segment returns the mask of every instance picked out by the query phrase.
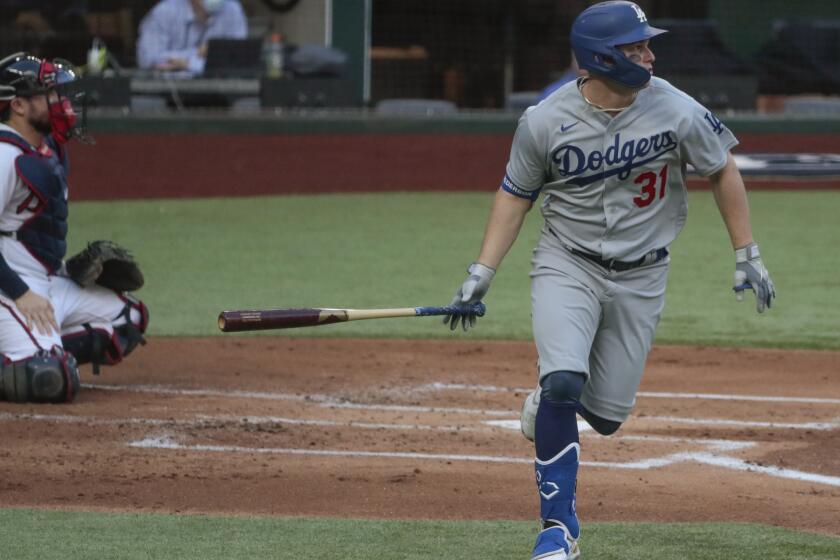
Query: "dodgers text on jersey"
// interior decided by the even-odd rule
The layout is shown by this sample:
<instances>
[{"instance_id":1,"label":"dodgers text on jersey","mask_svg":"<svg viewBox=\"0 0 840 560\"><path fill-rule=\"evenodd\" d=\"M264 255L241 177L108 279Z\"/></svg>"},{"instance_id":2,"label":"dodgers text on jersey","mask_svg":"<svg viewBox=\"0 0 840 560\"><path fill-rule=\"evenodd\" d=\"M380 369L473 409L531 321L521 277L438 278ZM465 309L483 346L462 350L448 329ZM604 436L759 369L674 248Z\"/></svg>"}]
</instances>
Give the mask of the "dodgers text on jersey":
<instances>
[{"instance_id":1,"label":"dodgers text on jersey","mask_svg":"<svg viewBox=\"0 0 840 560\"><path fill-rule=\"evenodd\" d=\"M659 158L668 152L677 148L678 144L672 131L664 131L645 138L628 140L622 143L620 133L615 134L612 145L604 152L594 150L588 153L574 144L565 144L552 151L551 156L561 177L576 177L566 182L573 185L584 186L614 175L623 180L628 178L632 170ZM580 177L578 176L590 171L595 173ZM605 165L618 167L604 169Z\"/></svg>"}]
</instances>

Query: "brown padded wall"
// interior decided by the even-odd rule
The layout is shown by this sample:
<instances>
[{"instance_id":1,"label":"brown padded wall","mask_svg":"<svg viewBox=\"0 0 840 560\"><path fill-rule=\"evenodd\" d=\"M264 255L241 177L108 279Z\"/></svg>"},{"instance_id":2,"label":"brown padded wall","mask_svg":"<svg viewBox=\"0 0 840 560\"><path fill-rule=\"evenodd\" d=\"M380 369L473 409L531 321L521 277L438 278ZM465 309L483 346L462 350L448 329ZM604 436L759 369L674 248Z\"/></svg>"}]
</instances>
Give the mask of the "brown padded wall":
<instances>
[{"instance_id":1,"label":"brown padded wall","mask_svg":"<svg viewBox=\"0 0 840 560\"><path fill-rule=\"evenodd\" d=\"M507 134L342 134L338 135L190 134L111 134L96 135L96 146L71 145L71 199L76 200L100 200L134 198L199 197L398 191L495 191L502 179L512 136ZM795 152L840 153L840 134L742 134L738 152ZM797 182L796 188L838 188L837 180ZM792 188L788 182L750 181L749 188Z\"/></svg>"}]
</instances>

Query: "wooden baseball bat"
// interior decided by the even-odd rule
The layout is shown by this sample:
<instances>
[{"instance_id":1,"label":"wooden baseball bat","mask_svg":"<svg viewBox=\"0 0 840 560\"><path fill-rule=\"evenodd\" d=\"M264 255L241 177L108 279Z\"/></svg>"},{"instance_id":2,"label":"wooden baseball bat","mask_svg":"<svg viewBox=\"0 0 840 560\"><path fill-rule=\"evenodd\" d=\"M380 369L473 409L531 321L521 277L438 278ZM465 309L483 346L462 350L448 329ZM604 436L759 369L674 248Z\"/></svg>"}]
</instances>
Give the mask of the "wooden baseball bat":
<instances>
[{"instance_id":1,"label":"wooden baseball bat","mask_svg":"<svg viewBox=\"0 0 840 560\"><path fill-rule=\"evenodd\" d=\"M242 310L222 311L218 318L218 326L222 332L236 332L316 326L340 322L382 318L445 315L461 315L474 312L479 317L485 314L486 309L483 303L479 302L469 307L450 306L434 307L419 307L380 309L344 309L322 308L289 308L258 310Z\"/></svg>"}]
</instances>

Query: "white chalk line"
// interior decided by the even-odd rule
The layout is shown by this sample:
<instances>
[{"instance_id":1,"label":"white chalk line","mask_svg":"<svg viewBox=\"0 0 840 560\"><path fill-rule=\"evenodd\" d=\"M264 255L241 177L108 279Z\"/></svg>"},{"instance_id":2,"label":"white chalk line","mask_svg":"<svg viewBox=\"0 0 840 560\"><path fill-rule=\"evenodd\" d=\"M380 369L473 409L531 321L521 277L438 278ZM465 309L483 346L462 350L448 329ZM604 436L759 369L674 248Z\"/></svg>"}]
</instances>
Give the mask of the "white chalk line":
<instances>
[{"instance_id":1,"label":"white chalk line","mask_svg":"<svg viewBox=\"0 0 840 560\"><path fill-rule=\"evenodd\" d=\"M104 418L94 416L0 412L0 420L37 421L52 423L69 423L89 425L140 425L194 427L213 427L214 423L221 422L229 423L233 427L240 427L249 425L282 424L327 427L338 427L372 429L387 429L403 431L417 430L422 431L466 432L498 433L498 430L461 426L445 426L397 423L375 423L351 421L312 420L274 416L201 415L197 415L194 419L165 419L130 417L118 418ZM634 435L621 434L611 437L608 441L629 441L658 442L678 444L691 444L707 447L711 450L726 451L742 449L755 446L755 442L670 436ZM506 429L512 429L509 425L498 422L513 422L519 432L519 421L488 421L483 424Z\"/></svg>"},{"instance_id":2,"label":"white chalk line","mask_svg":"<svg viewBox=\"0 0 840 560\"><path fill-rule=\"evenodd\" d=\"M408 459L419 459L503 463L530 463L534 461L523 458L499 456L490 456L404 452L380 452L353 450L335 450L296 448L256 448L240 446L216 445L207 445L201 444L189 445L178 443L169 436L157 436L131 442L127 445L134 448L165 449L241 453L270 454L346 457L366 457Z\"/></svg>"},{"instance_id":3,"label":"white chalk line","mask_svg":"<svg viewBox=\"0 0 840 560\"><path fill-rule=\"evenodd\" d=\"M315 402L322 406L374 410L392 410L422 412L451 412L494 415L513 415L512 411L488 411L484 410L442 407L426 407L395 405L371 405L343 402L325 395L295 395L266 392L226 391L202 389L195 390L142 385L130 386L88 385L88 388L97 389L184 395L233 397ZM588 462L581 463L591 466L625 469L640 468L651 468L688 460L753 472L762 472L770 475L835 485L840 485L840 478L775 467L756 466L739 459L707 454L686 453L628 463L610 463ZM688 393L660 393L642 392L638 395L656 398L677 398L779 402L800 402L829 404L840 403L840 399L820 399L789 397L777 397ZM511 388L434 383L426 386L420 386L420 390L463 390L497 392L510 392ZM379 455L375 452L334 451L302 449L293 452L297 454L338 454L351 456L355 453L372 453L377 456L403 457L403 453ZM199 446L196 450L213 450L214 446ZM236 446L215 446L219 448L237 450ZM724 457L710 463L708 457ZM529 389L512 389L519 392L529 392ZM489 462L501 462L490 458ZM424 458L422 454L413 458ZM523 459L513 458L519 463ZM426 454L431 458L438 455ZM473 458L465 460L483 460Z\"/></svg>"},{"instance_id":4,"label":"white chalk line","mask_svg":"<svg viewBox=\"0 0 840 560\"><path fill-rule=\"evenodd\" d=\"M327 408L405 412L469 414L505 417L517 417L519 412L508 410L478 409L459 407L434 407L411 405L390 405L370 403L356 403L344 401L328 395L320 394L310 394L304 395L269 392L206 389L187 389L170 387L159 385L125 385L83 384L82 387L91 389L185 396L201 396L305 402L311 402ZM701 399L789 403L832 404L840 404L840 399L792 397L735 395L727 395L696 393L666 393L638 392L639 397ZM468 390L474 392L529 392L529 389L479 385L432 383L405 390L407 392L417 391L421 392L453 390ZM835 421L827 423L794 424L754 422L753 427L762 427L825 430L839 427L840 423ZM739 423L743 425L748 425L741 421L721 419L718 424L722 425Z\"/></svg>"},{"instance_id":5,"label":"white chalk line","mask_svg":"<svg viewBox=\"0 0 840 560\"><path fill-rule=\"evenodd\" d=\"M720 427L729 426L737 428L761 428L782 430L783 429L795 429L820 431L840 428L840 420L828 422L786 423L754 421L745 421L734 419L700 418L694 418L663 416L645 416L632 417L634 422L641 422L683 424L701 426L711 426ZM521 429L520 420L486 420L484 424L517 431ZM590 425L585 421L578 420L578 427L579 433L593 431Z\"/></svg>"},{"instance_id":6,"label":"white chalk line","mask_svg":"<svg viewBox=\"0 0 840 560\"><path fill-rule=\"evenodd\" d=\"M501 428L508 430L521 431L521 423L519 419L513 419L511 420L490 420L482 421L483 424ZM577 420L578 433L593 431L592 427L584 420Z\"/></svg>"},{"instance_id":7,"label":"white chalk line","mask_svg":"<svg viewBox=\"0 0 840 560\"><path fill-rule=\"evenodd\" d=\"M167 436L157 436L129 442L129 446L134 448L231 453L321 456L361 458L381 458L448 461L453 462L473 462L519 464L533 464L533 458L502 456L424 453L406 452L386 452L292 448L257 448L238 446L197 444L193 445L182 444ZM663 457L624 463L580 461L582 466L597 468L606 468L624 470L648 470L686 462L695 462L740 471L759 473L781 478L840 487L840 477L829 476L778 467L756 465L737 458L705 452L674 453Z\"/></svg>"},{"instance_id":8,"label":"white chalk line","mask_svg":"<svg viewBox=\"0 0 840 560\"><path fill-rule=\"evenodd\" d=\"M840 404L840 398L824 398L781 396L760 396L752 395L693 393L659 392L637 392L637 396L645 398L686 399L715 400L759 402L790 403L823 404Z\"/></svg>"},{"instance_id":9,"label":"white chalk line","mask_svg":"<svg viewBox=\"0 0 840 560\"><path fill-rule=\"evenodd\" d=\"M363 428L465 430L461 427L400 424L383 424L294 419L271 416L255 416L239 417L227 415L219 416L203 415L194 420L155 419L149 418L102 418L86 416L58 415L0 412L0 420L30 420L65 423L81 423L87 425L113 425L134 424L160 426L174 425L189 426L206 425L209 421L232 420L257 423L275 422L308 425L358 427ZM402 458L503 463L530 463L533 459L497 456L329 450L282 448L253 448L238 446L189 445L179 444L167 436L163 438L147 438L129 443L133 447L204 451L360 457ZM622 463L582 461L584 466L625 470L644 470L692 461L742 471L763 473L773 476L836 486L840 486L840 478L771 466L761 466L728 456L699 452L688 452ZM710 450L731 451L756 446L755 442L638 435L621 435L610 439L647 442L690 443L705 446Z\"/></svg>"},{"instance_id":10,"label":"white chalk line","mask_svg":"<svg viewBox=\"0 0 840 560\"><path fill-rule=\"evenodd\" d=\"M53 423L64 423L94 425L112 425L131 424L161 426L179 424L178 420L170 420L146 418L102 418L86 416L51 414L18 413L0 412L0 420L15 421L37 421Z\"/></svg>"},{"instance_id":11,"label":"white chalk line","mask_svg":"<svg viewBox=\"0 0 840 560\"><path fill-rule=\"evenodd\" d=\"M208 389L186 389L154 385L117 385L83 384L83 387L108 391L119 391L186 396L231 397L235 398L311 402L326 408L404 412L470 414L503 417L519 416L516 411L479 409L459 407L431 407L412 405L387 405L371 403L351 403L323 394L300 395L283 393ZM726 426L779 429L828 430L840 428L840 420L836 419L826 422L790 423L738 420L734 419L715 419L689 418L666 416L645 416L639 418L648 421L678 423L693 425ZM419 391L446 390L472 390L484 392L508 392L525 390L483 385L475 387L463 384L432 383L418 387ZM484 423L514 430L519 430L518 420L501 420ZM663 393L660 395L691 395L686 398L702 398L697 394ZM584 422L578 422L580 432L589 430L589 425ZM771 399L784 399L781 397L749 397L748 400ZM785 402L799 402L789 398ZM820 403L832 399L821 399Z\"/></svg>"},{"instance_id":12,"label":"white chalk line","mask_svg":"<svg viewBox=\"0 0 840 560\"><path fill-rule=\"evenodd\" d=\"M757 442L701 438L693 438L673 436L633 435L623 434L610 436L608 440L598 434L584 421L578 421L580 436L585 437L592 436L592 438L601 441L632 441L655 442L678 444L693 444L703 446L708 446L711 450L728 451L742 449L756 446ZM499 421L486 421L482 423L518 432L521 430L519 421L513 420L501 420ZM582 424L586 424L586 430L581 430Z\"/></svg>"},{"instance_id":13,"label":"white chalk line","mask_svg":"<svg viewBox=\"0 0 840 560\"><path fill-rule=\"evenodd\" d=\"M85 383L80 386L86 389L119 392L148 393L153 394L185 396L201 396L245 398L264 400L307 401L320 403L334 399L326 395L315 394L303 395L281 393L250 391L203 389L188 389L169 387L161 385L124 385L90 384Z\"/></svg>"},{"instance_id":14,"label":"white chalk line","mask_svg":"<svg viewBox=\"0 0 840 560\"><path fill-rule=\"evenodd\" d=\"M825 430L831 430L840 428L840 420L836 420L829 422L785 423L779 422L748 421L733 419L691 418L664 416L646 416L638 416L636 419L640 421L650 421L668 423L672 423L707 426L730 426L750 428L785 429L791 429L814 430L818 431Z\"/></svg>"},{"instance_id":15,"label":"white chalk line","mask_svg":"<svg viewBox=\"0 0 840 560\"><path fill-rule=\"evenodd\" d=\"M410 430L445 430L478 431L471 428L401 424L382 424L295 419L272 416L253 416L239 417L227 415L216 416L200 415L196 420L139 418L103 418L87 416L59 415L1 412L0 420L23 420L59 423L75 423L87 425L119 425L132 424L158 426L182 426L195 427L222 420L243 423L282 423L325 426L341 426L363 428ZM353 451L282 448L251 448L239 446L201 445L186 445L177 443L170 436L145 438L128 444L132 447L244 453L366 457L507 463L531 463L532 459L498 456L464 455L418 453ZM626 470L644 470L692 460L695 454L699 457L715 457L715 464L720 464L721 460L740 461L715 455L689 453L622 463L608 462L581 462L585 466ZM719 440L706 440L661 436L643 436L623 435L612 439L647 442L690 443L705 446L712 450L736 450L755 446L754 442Z\"/></svg>"},{"instance_id":16,"label":"white chalk line","mask_svg":"<svg viewBox=\"0 0 840 560\"><path fill-rule=\"evenodd\" d=\"M691 455L691 460L704 464L722 467L735 470L753 473L759 473L782 478L811 482L833 486L840 487L840 477L811 473L774 466L770 466L758 465L745 461L726 456L704 453L695 453Z\"/></svg>"},{"instance_id":17,"label":"white chalk line","mask_svg":"<svg viewBox=\"0 0 840 560\"><path fill-rule=\"evenodd\" d=\"M328 427L338 427L408 431L414 430L425 431L488 433L498 433L497 430L455 425L398 424L349 421L312 420L274 416L199 415L194 419L159 419L134 417L120 418L104 418L92 416L38 414L0 412L0 420L14 420L37 421L56 423L70 423L90 425L124 425L129 424L159 426L205 427L217 422L226 422L234 426L276 424L283 424Z\"/></svg>"},{"instance_id":18,"label":"white chalk line","mask_svg":"<svg viewBox=\"0 0 840 560\"><path fill-rule=\"evenodd\" d=\"M840 398L823 398L780 396L768 396L725 394L668 392L659 392L639 391L636 396L646 398L692 399L709 400L723 400L792 403L827 404L840 404ZM514 388L489 385L476 385L444 383L436 382L416 387L412 390L421 391L464 390L475 392L508 393L518 392L523 393L530 393L534 388Z\"/></svg>"},{"instance_id":19,"label":"white chalk line","mask_svg":"<svg viewBox=\"0 0 840 560\"><path fill-rule=\"evenodd\" d=\"M311 394L303 395L269 392L205 389L185 389L154 385L126 385L82 384L82 388L117 392L121 391L138 393L159 394L163 395L217 397L306 402L311 402L325 408L352 409L406 412L468 414L492 416L518 416L519 412L508 410L497 410L451 407L434 407L410 405L388 405L369 403L354 403L340 400L327 395L317 394Z\"/></svg>"}]
</instances>

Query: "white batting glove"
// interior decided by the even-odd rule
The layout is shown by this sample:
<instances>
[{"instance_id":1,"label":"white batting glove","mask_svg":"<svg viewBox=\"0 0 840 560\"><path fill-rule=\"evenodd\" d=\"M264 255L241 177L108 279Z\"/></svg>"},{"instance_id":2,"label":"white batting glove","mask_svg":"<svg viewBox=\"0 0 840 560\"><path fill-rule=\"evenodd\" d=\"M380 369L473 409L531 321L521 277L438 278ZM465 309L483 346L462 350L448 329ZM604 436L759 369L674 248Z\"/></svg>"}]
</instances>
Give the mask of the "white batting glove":
<instances>
[{"instance_id":1,"label":"white batting glove","mask_svg":"<svg viewBox=\"0 0 840 560\"><path fill-rule=\"evenodd\" d=\"M738 301L743 301L743 292L747 289L752 289L756 296L756 308L758 313L763 313L766 308L770 308L776 296L774 285L760 257L759 249L757 243L752 243L735 251L736 259L736 269L734 275L734 290Z\"/></svg>"},{"instance_id":2,"label":"white batting glove","mask_svg":"<svg viewBox=\"0 0 840 560\"><path fill-rule=\"evenodd\" d=\"M458 307L470 307L479 302L489 290L490 284L495 274L495 270L479 263L473 263L468 269L469 276L458 289L450 305ZM477 316L473 311L460 314L446 315L443 320L443 324L449 324L451 330L456 330L460 319L464 331L476 324Z\"/></svg>"}]
</instances>

